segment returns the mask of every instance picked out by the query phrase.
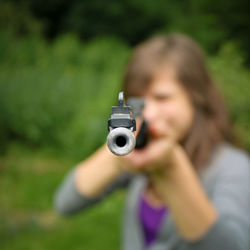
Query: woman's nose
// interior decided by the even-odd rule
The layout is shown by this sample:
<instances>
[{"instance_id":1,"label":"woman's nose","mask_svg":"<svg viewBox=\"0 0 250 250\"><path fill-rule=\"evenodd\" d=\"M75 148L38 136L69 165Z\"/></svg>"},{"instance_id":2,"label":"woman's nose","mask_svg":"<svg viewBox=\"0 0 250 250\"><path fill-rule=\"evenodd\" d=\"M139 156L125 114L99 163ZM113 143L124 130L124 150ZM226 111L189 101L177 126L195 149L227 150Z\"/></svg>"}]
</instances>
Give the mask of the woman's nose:
<instances>
[{"instance_id":1,"label":"woman's nose","mask_svg":"<svg viewBox=\"0 0 250 250\"><path fill-rule=\"evenodd\" d=\"M146 99L145 104L142 114L143 112L143 116L146 121L150 123L155 120L156 120L158 115L159 109L157 109L157 105L151 100L147 100Z\"/></svg>"}]
</instances>

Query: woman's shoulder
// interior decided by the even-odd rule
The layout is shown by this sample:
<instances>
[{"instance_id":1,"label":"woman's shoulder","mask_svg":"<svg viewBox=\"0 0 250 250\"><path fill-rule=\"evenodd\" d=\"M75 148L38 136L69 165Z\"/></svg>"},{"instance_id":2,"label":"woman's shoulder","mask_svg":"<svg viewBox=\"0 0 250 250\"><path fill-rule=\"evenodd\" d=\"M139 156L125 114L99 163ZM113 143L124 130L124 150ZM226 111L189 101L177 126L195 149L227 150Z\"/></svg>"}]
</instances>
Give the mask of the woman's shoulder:
<instances>
[{"instance_id":1,"label":"woman's shoulder","mask_svg":"<svg viewBox=\"0 0 250 250\"><path fill-rule=\"evenodd\" d=\"M244 149L234 145L231 143L227 142L223 142L223 143L218 144L214 150L220 152L224 154L224 157L231 158L248 158L249 160L249 153Z\"/></svg>"},{"instance_id":2,"label":"woman's shoulder","mask_svg":"<svg viewBox=\"0 0 250 250\"><path fill-rule=\"evenodd\" d=\"M215 147L209 162L202 172L202 176L213 176L223 175L223 176L227 175L243 176L245 175L250 176L250 157L248 153L248 152L243 149L237 147L227 142L223 142Z\"/></svg>"},{"instance_id":3,"label":"woman's shoulder","mask_svg":"<svg viewBox=\"0 0 250 250\"><path fill-rule=\"evenodd\" d=\"M242 164L245 165L249 165L250 162L248 161L250 160L248 152L245 150L237 147L232 144L227 142L223 142L216 147L213 153L212 159L211 163L215 164L231 166L237 166Z\"/></svg>"}]
</instances>

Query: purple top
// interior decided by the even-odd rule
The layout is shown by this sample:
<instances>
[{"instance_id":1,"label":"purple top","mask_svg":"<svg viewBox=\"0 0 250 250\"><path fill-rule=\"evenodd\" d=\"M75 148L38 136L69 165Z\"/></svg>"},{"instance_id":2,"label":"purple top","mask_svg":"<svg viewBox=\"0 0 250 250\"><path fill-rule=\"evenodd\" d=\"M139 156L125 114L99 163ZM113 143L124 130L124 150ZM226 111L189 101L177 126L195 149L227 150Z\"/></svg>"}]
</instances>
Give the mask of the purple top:
<instances>
[{"instance_id":1,"label":"purple top","mask_svg":"<svg viewBox=\"0 0 250 250\"><path fill-rule=\"evenodd\" d=\"M156 239L163 217L167 215L168 209L164 206L163 206L159 208L155 208L150 205L142 195L141 198L139 208L139 217L142 227L144 235L144 242L146 246L147 247L152 244L155 239Z\"/></svg>"}]
</instances>

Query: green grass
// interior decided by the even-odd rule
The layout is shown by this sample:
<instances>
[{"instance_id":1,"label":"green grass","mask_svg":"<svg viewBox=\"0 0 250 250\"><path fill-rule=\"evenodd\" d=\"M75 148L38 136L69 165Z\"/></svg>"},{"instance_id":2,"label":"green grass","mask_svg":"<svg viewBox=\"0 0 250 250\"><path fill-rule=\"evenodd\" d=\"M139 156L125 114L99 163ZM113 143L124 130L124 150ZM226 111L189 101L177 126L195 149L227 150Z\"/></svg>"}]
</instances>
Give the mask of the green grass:
<instances>
[{"instance_id":1,"label":"green grass","mask_svg":"<svg viewBox=\"0 0 250 250\"><path fill-rule=\"evenodd\" d=\"M120 222L122 214L122 207L124 196L124 192L117 192L104 201L93 208L85 211L73 216L64 218L58 215L53 208L53 193L67 171L72 167L74 163L62 158L56 158L47 153L35 151L16 144L11 146L7 151L5 155L0 157L0 188L1 192L0 199L0 232L1 250L55 249L61 250L66 249L100 250L107 249L119 249L120 241Z\"/></svg>"}]
</instances>

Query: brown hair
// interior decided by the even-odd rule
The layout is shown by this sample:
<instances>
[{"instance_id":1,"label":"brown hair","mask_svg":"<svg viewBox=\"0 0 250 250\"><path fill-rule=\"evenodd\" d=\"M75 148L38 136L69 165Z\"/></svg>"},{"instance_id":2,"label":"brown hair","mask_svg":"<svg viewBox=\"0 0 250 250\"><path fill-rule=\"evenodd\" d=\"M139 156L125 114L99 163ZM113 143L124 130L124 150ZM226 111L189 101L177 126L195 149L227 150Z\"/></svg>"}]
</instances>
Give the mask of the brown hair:
<instances>
[{"instance_id":1,"label":"brown hair","mask_svg":"<svg viewBox=\"0 0 250 250\"><path fill-rule=\"evenodd\" d=\"M189 156L195 167L204 166L209 158L215 145L221 142L226 141L234 143L235 141L227 111L221 96L217 90L215 85L207 70L203 54L198 45L191 39L184 35L178 34L174 34L169 36L159 36L152 38L138 46L134 51L124 76L124 90L125 96L140 96L150 83L160 69L165 69L169 66L173 68L177 79L183 86L189 95L193 104L195 111L195 118L190 133L181 143Z\"/></svg>"}]
</instances>

